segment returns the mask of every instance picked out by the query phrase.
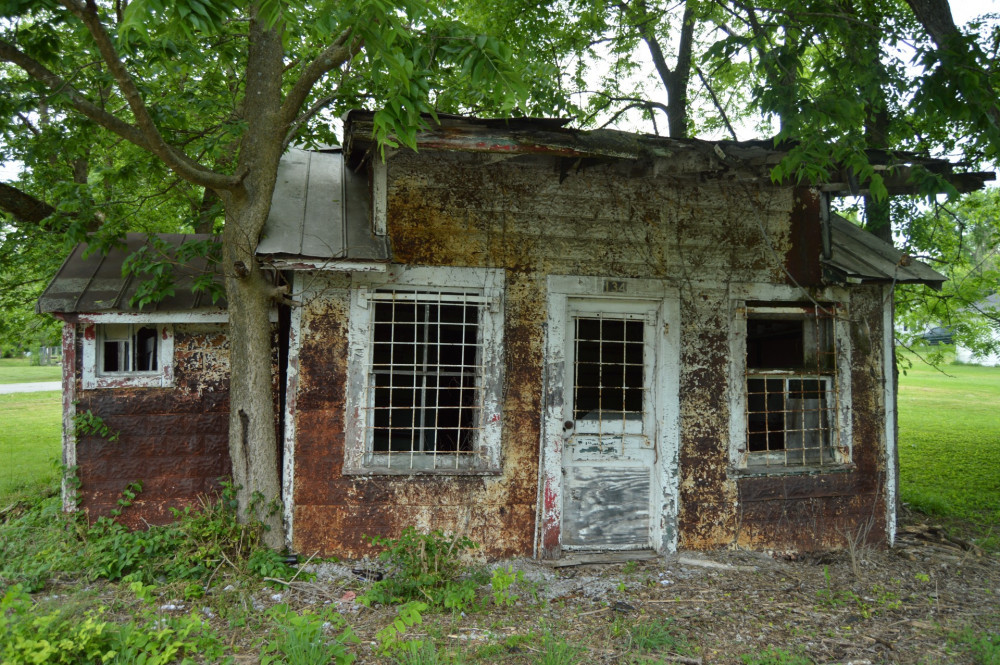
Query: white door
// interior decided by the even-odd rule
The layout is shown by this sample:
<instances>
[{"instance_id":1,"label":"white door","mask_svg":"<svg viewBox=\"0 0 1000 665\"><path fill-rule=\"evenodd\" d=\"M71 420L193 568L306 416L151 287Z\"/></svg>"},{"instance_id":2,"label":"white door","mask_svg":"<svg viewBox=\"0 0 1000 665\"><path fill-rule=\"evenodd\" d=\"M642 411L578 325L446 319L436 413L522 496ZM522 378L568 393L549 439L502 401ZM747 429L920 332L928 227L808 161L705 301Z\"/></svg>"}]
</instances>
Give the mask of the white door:
<instances>
[{"instance_id":1,"label":"white door","mask_svg":"<svg viewBox=\"0 0 1000 665\"><path fill-rule=\"evenodd\" d=\"M563 422L562 473L562 546L567 549L645 549L653 547L651 517L655 480L656 453L655 378L659 302L650 301L624 301L568 298L567 305Z\"/></svg>"}]
</instances>

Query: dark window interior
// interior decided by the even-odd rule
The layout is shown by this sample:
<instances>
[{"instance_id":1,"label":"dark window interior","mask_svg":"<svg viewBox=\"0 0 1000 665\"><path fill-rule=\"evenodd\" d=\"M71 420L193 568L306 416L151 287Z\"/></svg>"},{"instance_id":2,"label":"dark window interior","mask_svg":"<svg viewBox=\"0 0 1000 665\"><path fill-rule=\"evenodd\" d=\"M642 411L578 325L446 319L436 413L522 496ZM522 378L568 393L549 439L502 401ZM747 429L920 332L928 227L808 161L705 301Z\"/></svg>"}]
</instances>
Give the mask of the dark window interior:
<instances>
[{"instance_id":1,"label":"dark window interior","mask_svg":"<svg viewBox=\"0 0 1000 665\"><path fill-rule=\"evenodd\" d=\"M374 452L414 452L437 453L472 452L476 431L479 425L478 365L479 306L474 305L401 301L380 301L375 303L371 379L374 391L372 444Z\"/></svg>"},{"instance_id":2,"label":"dark window interior","mask_svg":"<svg viewBox=\"0 0 1000 665\"><path fill-rule=\"evenodd\" d=\"M758 319L752 318L747 320L747 367L753 369L767 369L800 368L804 364L803 319Z\"/></svg>"},{"instance_id":3,"label":"dark window interior","mask_svg":"<svg viewBox=\"0 0 1000 665\"><path fill-rule=\"evenodd\" d=\"M123 372L146 372L158 370L157 355L157 329L152 326L134 327L127 325L115 325L107 327L101 350L102 354L101 366L102 372L108 373ZM108 339L108 335L116 330L120 336Z\"/></svg>"},{"instance_id":4,"label":"dark window interior","mask_svg":"<svg viewBox=\"0 0 1000 665\"><path fill-rule=\"evenodd\" d=\"M643 378L644 374L643 341L644 322L640 320L593 318L575 318L575 343L574 418L579 419L618 419L629 413L640 413L643 407Z\"/></svg>"}]
</instances>

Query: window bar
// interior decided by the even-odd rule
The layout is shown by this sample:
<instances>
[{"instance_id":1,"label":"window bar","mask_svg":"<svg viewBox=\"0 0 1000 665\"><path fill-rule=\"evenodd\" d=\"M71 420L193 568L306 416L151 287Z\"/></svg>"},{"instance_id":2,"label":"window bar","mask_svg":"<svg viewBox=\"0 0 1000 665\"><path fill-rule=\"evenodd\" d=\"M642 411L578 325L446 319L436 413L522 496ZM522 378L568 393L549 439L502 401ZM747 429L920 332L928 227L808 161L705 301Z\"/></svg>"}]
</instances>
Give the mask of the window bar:
<instances>
[{"instance_id":1,"label":"window bar","mask_svg":"<svg viewBox=\"0 0 1000 665\"><path fill-rule=\"evenodd\" d=\"M422 327L423 331L423 338L416 334L415 353L419 354L422 349L423 352L419 360L418 371L420 375L420 405L414 412L415 422L414 433L417 437L416 445L411 445L409 453L409 465L412 470L414 463L414 456L416 452L422 453L427 452L426 442L427 436L426 416L427 412L427 384L429 369L428 357L431 345L430 338L430 320L431 304L418 304L415 319L415 333ZM422 312L423 322L417 321Z\"/></svg>"}]
</instances>

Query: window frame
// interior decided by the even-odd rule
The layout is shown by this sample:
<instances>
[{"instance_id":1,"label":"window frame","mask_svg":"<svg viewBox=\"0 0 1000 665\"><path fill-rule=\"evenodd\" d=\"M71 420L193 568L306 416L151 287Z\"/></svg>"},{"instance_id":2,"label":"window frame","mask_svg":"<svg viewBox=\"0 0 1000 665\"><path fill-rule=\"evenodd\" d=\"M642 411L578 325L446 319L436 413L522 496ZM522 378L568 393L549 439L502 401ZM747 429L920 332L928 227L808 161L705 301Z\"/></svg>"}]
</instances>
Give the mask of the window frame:
<instances>
[{"instance_id":1,"label":"window frame","mask_svg":"<svg viewBox=\"0 0 1000 665\"><path fill-rule=\"evenodd\" d=\"M798 289L790 286L748 287L730 298L730 429L730 462L733 469L745 475L773 475L807 473L848 469L852 467L851 382L851 350L849 324L848 295L845 290L834 287L818 290L811 301ZM749 397L748 381L763 376L774 379L793 380L800 377L807 381L814 376L831 384L827 394L834 396L832 405L827 401L824 411L830 414L831 438L827 446L833 458L813 464L788 464L785 451L750 451L747 417ZM835 310L830 322L835 366L834 370L805 374L779 370L763 370L752 377L747 366L748 319L756 318L808 319L811 314L806 311L817 304Z\"/></svg>"},{"instance_id":2,"label":"window frame","mask_svg":"<svg viewBox=\"0 0 1000 665\"><path fill-rule=\"evenodd\" d=\"M83 389L150 387L172 387L174 382L173 359L174 338L172 325L168 323L151 321L129 317L118 317L111 315L104 315L84 322L83 329L82 362L81 381ZM104 348L105 330L108 325L130 325L130 337L134 345L135 330L144 327L154 328L156 332L156 346L157 370L133 370L106 372L102 370Z\"/></svg>"},{"instance_id":3,"label":"window frame","mask_svg":"<svg viewBox=\"0 0 1000 665\"><path fill-rule=\"evenodd\" d=\"M348 475L495 475L500 473L500 448L502 412L504 314L503 299L504 272L500 269L416 266L408 267L393 265L384 273L355 274L352 278L348 327L348 357L343 472ZM373 449L373 408L369 391L374 341L372 335L375 313L374 302L388 300L379 291L393 290L415 293L414 300L421 302L420 295L427 294L426 302L435 301L443 293L467 293L476 300L479 308L478 337L481 373L476 377L479 390L478 419L472 453L416 452L376 453ZM409 459L405 466L392 466L392 457ZM442 460L450 460L447 466L438 463Z\"/></svg>"}]
</instances>

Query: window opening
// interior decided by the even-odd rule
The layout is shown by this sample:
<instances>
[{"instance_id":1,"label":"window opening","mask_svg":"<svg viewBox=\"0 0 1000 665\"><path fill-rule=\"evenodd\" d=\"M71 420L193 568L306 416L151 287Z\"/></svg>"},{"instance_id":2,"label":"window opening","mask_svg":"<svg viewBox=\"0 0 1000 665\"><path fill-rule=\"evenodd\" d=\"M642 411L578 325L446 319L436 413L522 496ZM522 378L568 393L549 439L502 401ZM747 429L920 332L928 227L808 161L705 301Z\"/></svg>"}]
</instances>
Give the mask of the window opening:
<instances>
[{"instance_id":1,"label":"window opening","mask_svg":"<svg viewBox=\"0 0 1000 665\"><path fill-rule=\"evenodd\" d=\"M603 452L604 442L600 435L607 433L623 434L631 429L627 423L634 420L639 428L643 417L644 399L644 340L645 320L598 315L575 318L574 357L573 414L579 432L599 434L598 448Z\"/></svg>"},{"instance_id":2,"label":"window opening","mask_svg":"<svg viewBox=\"0 0 1000 665\"><path fill-rule=\"evenodd\" d=\"M120 373L153 372L158 371L157 354L157 329L153 326L135 326L131 324L107 324L102 327L103 334L101 368L102 373Z\"/></svg>"},{"instance_id":3,"label":"window opening","mask_svg":"<svg viewBox=\"0 0 1000 665\"><path fill-rule=\"evenodd\" d=\"M430 293L393 290L372 293L371 362L367 385L369 464L391 468L425 468L430 457L430 468L467 468L472 462L481 426L482 345L480 319L484 298L479 294L446 292Z\"/></svg>"},{"instance_id":4,"label":"window opening","mask_svg":"<svg viewBox=\"0 0 1000 665\"><path fill-rule=\"evenodd\" d=\"M835 452L840 443L836 417L838 402L836 352L834 342L833 307L815 308L776 307L771 309L754 307L746 313L746 414L748 463L756 465L805 466L837 463Z\"/></svg>"}]
</instances>

